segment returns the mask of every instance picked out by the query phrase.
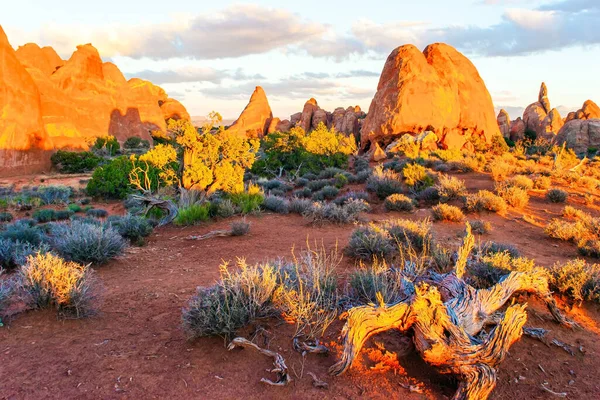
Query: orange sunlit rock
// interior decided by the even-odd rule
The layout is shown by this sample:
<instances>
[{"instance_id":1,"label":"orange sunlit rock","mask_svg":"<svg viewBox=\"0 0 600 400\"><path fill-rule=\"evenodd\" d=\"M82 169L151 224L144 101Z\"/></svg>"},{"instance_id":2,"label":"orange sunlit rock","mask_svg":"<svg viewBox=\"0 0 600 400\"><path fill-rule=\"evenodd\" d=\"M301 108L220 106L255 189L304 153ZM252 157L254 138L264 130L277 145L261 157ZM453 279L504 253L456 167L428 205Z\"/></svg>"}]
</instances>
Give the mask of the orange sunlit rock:
<instances>
[{"instance_id":1,"label":"orange sunlit rock","mask_svg":"<svg viewBox=\"0 0 600 400\"><path fill-rule=\"evenodd\" d=\"M227 129L227 131L240 136L255 137L263 137L268 131L271 120L273 115L265 93L262 87L257 86L252 94L248 104L244 109L237 120Z\"/></svg>"},{"instance_id":2,"label":"orange sunlit rock","mask_svg":"<svg viewBox=\"0 0 600 400\"><path fill-rule=\"evenodd\" d=\"M489 142L491 137L500 135L490 94L475 67L468 59L452 47L445 44L437 43L429 46L422 52L412 45L406 45L396 48L389 56L383 69L375 96L372 101L361 132L361 144L363 149L376 142L389 143L395 138L405 133L419 133L425 131L430 124L440 139L442 147L451 148L461 148L472 134L482 135Z\"/></svg>"}]
</instances>

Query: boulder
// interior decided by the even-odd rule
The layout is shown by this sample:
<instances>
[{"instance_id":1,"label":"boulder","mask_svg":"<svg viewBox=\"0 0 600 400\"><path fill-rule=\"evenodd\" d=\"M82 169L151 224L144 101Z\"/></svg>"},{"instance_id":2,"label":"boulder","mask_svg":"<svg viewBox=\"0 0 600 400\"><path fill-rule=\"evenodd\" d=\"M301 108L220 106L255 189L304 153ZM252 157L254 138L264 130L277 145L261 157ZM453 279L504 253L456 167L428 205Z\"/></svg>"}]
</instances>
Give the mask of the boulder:
<instances>
[{"instance_id":1,"label":"boulder","mask_svg":"<svg viewBox=\"0 0 600 400\"><path fill-rule=\"evenodd\" d=\"M369 160L373 162L378 162L387 159L387 155L385 151L380 147L378 143L375 143L371 148L369 151L368 156Z\"/></svg>"},{"instance_id":2,"label":"boulder","mask_svg":"<svg viewBox=\"0 0 600 400\"><path fill-rule=\"evenodd\" d=\"M546 84L542 82L538 96L538 101L529 105L525 110L523 116L526 131L535 132L536 136L545 138L552 141L564 123L557 109L551 109Z\"/></svg>"},{"instance_id":3,"label":"boulder","mask_svg":"<svg viewBox=\"0 0 600 400\"><path fill-rule=\"evenodd\" d=\"M493 136L501 136L499 130L490 94L475 67L467 58L450 46L438 43L430 45L421 53L414 45L407 45L396 48L388 57L383 69L375 96L372 101L361 131L361 145L363 150L379 142L388 144L394 139L406 133L419 133L431 129L440 139L442 146L448 148L462 148L472 135L482 136L489 144Z\"/></svg>"},{"instance_id":4,"label":"boulder","mask_svg":"<svg viewBox=\"0 0 600 400\"><path fill-rule=\"evenodd\" d=\"M587 153L589 148L600 148L600 119L575 119L565 123L557 135L556 140L559 145L566 143L566 146L573 149L577 153Z\"/></svg>"},{"instance_id":5,"label":"boulder","mask_svg":"<svg viewBox=\"0 0 600 400\"><path fill-rule=\"evenodd\" d=\"M319 109L317 102L314 98L310 98L304 105L303 110L301 114L301 118L299 122L299 126L307 132L311 129L312 125L313 113ZM293 115L292 118L293 120Z\"/></svg>"},{"instance_id":6,"label":"boulder","mask_svg":"<svg viewBox=\"0 0 600 400\"><path fill-rule=\"evenodd\" d=\"M238 118L227 130L227 131L239 136L253 137L261 138L266 134L273 115L265 93L262 87L257 86L252 94L249 102Z\"/></svg>"},{"instance_id":7,"label":"boulder","mask_svg":"<svg viewBox=\"0 0 600 400\"><path fill-rule=\"evenodd\" d=\"M39 91L31 76L20 62L0 25L0 176L6 176L35 173L43 171L50 167L50 151L53 147L52 142L45 130L42 118L41 99Z\"/></svg>"},{"instance_id":8,"label":"boulder","mask_svg":"<svg viewBox=\"0 0 600 400\"><path fill-rule=\"evenodd\" d=\"M283 120L279 122L278 122L276 126L275 131L282 132L289 132L292 127L294 126L291 122L290 120Z\"/></svg>"},{"instance_id":9,"label":"boulder","mask_svg":"<svg viewBox=\"0 0 600 400\"><path fill-rule=\"evenodd\" d=\"M269 124L267 131L267 133L271 133L279 131L278 130L278 128L281 122L281 121L279 118L275 117L276 118L272 118Z\"/></svg>"},{"instance_id":10,"label":"boulder","mask_svg":"<svg viewBox=\"0 0 600 400\"><path fill-rule=\"evenodd\" d=\"M540 134L545 138L549 140L553 139L563 125L564 124L563 120L560 115L559 111L555 108L553 108L544 119L541 123L540 128Z\"/></svg>"},{"instance_id":11,"label":"boulder","mask_svg":"<svg viewBox=\"0 0 600 400\"><path fill-rule=\"evenodd\" d=\"M290 116L290 123L292 127L299 126L301 126L300 122L301 122L303 114L301 111Z\"/></svg>"},{"instance_id":12,"label":"boulder","mask_svg":"<svg viewBox=\"0 0 600 400\"><path fill-rule=\"evenodd\" d=\"M415 144L418 144L420 150L436 150L439 148L437 143L439 139L435 133L431 131L426 131L416 135L407 134L403 135L399 138L393 142L388 145L385 150L386 154L394 154L400 152L408 146Z\"/></svg>"},{"instance_id":13,"label":"boulder","mask_svg":"<svg viewBox=\"0 0 600 400\"><path fill-rule=\"evenodd\" d=\"M577 113L575 112L569 112L567 116L564 121L565 123L570 121L577 118Z\"/></svg>"},{"instance_id":14,"label":"boulder","mask_svg":"<svg viewBox=\"0 0 600 400\"><path fill-rule=\"evenodd\" d=\"M501 134L506 138L510 138L510 129L511 123L509 115L504 109L501 109L497 117L497 121Z\"/></svg>"},{"instance_id":15,"label":"boulder","mask_svg":"<svg viewBox=\"0 0 600 400\"><path fill-rule=\"evenodd\" d=\"M159 106L162 111L164 120L175 119L173 120L178 120L182 119L187 120L192 120L189 114L185 108L180 102L175 99L168 98L163 101L159 101Z\"/></svg>"},{"instance_id":16,"label":"boulder","mask_svg":"<svg viewBox=\"0 0 600 400\"><path fill-rule=\"evenodd\" d=\"M510 129L510 140L514 141L515 142L521 140L523 140L525 136L525 124L522 118L518 117L517 119L511 122Z\"/></svg>"},{"instance_id":17,"label":"boulder","mask_svg":"<svg viewBox=\"0 0 600 400\"><path fill-rule=\"evenodd\" d=\"M328 126L328 113L324 110L320 108L318 108L313 112L311 125L312 129L316 129L320 123L322 123L326 126Z\"/></svg>"},{"instance_id":18,"label":"boulder","mask_svg":"<svg viewBox=\"0 0 600 400\"><path fill-rule=\"evenodd\" d=\"M595 103L591 100L586 100L588 101L585 101L581 109L579 110L581 111L579 120L580 119L600 119L600 107Z\"/></svg>"}]
</instances>

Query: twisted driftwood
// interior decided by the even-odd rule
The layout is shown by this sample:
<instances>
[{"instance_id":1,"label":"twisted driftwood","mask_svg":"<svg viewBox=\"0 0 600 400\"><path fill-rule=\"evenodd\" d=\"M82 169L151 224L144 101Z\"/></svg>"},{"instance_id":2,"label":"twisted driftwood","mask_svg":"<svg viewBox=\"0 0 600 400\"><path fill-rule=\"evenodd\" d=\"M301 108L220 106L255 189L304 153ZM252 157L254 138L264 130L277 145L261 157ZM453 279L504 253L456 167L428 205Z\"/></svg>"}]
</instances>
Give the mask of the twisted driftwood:
<instances>
[{"instance_id":1,"label":"twisted driftwood","mask_svg":"<svg viewBox=\"0 0 600 400\"><path fill-rule=\"evenodd\" d=\"M495 387L497 376L495 367L504 359L511 345L522 336L524 325L527 319L526 305L516 304L509 306L503 313L499 311L515 293L525 292L537 295L543 299L557 322L572 328L575 324L564 318L556 306L543 273L535 270L531 272L512 272L504 277L499 283L487 289L477 290L452 273L443 275L433 274L418 280L414 285L414 292L405 300L392 305L379 304L351 308L347 314L347 321L342 331L344 349L340 361L330 368L330 373L334 375L342 374L349 368L368 338L378 333L394 329L404 332L412 330L415 348L426 362L440 369L441 373L457 374L460 382L454 399L479 400L486 399ZM496 325L487 334L483 329L488 325Z\"/></svg>"},{"instance_id":2,"label":"twisted driftwood","mask_svg":"<svg viewBox=\"0 0 600 400\"><path fill-rule=\"evenodd\" d=\"M151 195L147 193L143 195L132 195L132 198L140 202L144 205L144 209L143 214L146 215L149 213L152 208L156 207L162 210L166 211L167 215L160 220L158 225L161 226L166 225L172 222L176 217L178 213L178 209L176 205L171 201L158 198Z\"/></svg>"},{"instance_id":3,"label":"twisted driftwood","mask_svg":"<svg viewBox=\"0 0 600 400\"><path fill-rule=\"evenodd\" d=\"M285 386L292 380L289 375L287 366L286 366L284 358L278 353L262 348L248 340L242 337L235 337L228 346L228 350L231 350L237 347L248 348L253 348L265 356L273 358L274 368L267 371L277 374L277 380L273 381L265 378L261 378L261 382L274 386Z\"/></svg>"}]
</instances>

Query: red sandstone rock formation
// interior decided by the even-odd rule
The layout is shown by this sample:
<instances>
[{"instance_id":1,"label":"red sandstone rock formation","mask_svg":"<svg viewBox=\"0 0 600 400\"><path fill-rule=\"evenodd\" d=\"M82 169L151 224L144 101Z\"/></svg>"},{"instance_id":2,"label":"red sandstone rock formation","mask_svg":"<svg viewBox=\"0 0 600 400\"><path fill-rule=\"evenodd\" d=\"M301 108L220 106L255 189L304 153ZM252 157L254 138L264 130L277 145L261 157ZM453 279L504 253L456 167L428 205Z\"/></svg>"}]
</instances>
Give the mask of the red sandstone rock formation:
<instances>
[{"instance_id":1,"label":"red sandstone rock formation","mask_svg":"<svg viewBox=\"0 0 600 400\"><path fill-rule=\"evenodd\" d=\"M480 135L490 143L492 137L500 135L490 94L473 64L466 57L450 46L438 43L428 46L422 53L413 45L399 46L389 55L382 72L376 93L363 124L361 135L361 148L380 142L386 144L406 133L420 133L432 127L439 138L441 146L447 148L463 148L472 135Z\"/></svg>"},{"instance_id":2,"label":"red sandstone rock formation","mask_svg":"<svg viewBox=\"0 0 600 400\"><path fill-rule=\"evenodd\" d=\"M257 86L252 94L249 102L238 118L227 130L227 131L237 135L249 137L256 137L260 138L267 134L273 115L265 93L262 87Z\"/></svg>"},{"instance_id":3,"label":"red sandstone rock formation","mask_svg":"<svg viewBox=\"0 0 600 400\"><path fill-rule=\"evenodd\" d=\"M535 132L537 137L543 137L552 141L559 130L560 130L564 123L557 109L551 109L547 88L544 82L542 82L538 97L538 101L531 104L526 108L523 115L523 119L525 126L525 130Z\"/></svg>"},{"instance_id":4,"label":"red sandstone rock formation","mask_svg":"<svg viewBox=\"0 0 600 400\"><path fill-rule=\"evenodd\" d=\"M503 109L501 109L497 117L497 121L501 134L506 138L510 138L510 134L511 122L509 115L507 111Z\"/></svg>"}]
</instances>

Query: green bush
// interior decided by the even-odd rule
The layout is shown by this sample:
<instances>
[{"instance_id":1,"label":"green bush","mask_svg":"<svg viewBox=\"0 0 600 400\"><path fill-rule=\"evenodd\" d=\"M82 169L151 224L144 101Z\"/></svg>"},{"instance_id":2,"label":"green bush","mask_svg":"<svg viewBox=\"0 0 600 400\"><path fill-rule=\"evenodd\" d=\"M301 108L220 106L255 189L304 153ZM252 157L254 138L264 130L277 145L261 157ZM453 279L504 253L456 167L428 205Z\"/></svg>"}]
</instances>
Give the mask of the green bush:
<instances>
[{"instance_id":1,"label":"green bush","mask_svg":"<svg viewBox=\"0 0 600 400\"><path fill-rule=\"evenodd\" d=\"M434 185L434 181L432 177L428 174L424 166L414 163L412 164L408 164L403 168L402 173L406 184L416 190L419 191L423 189Z\"/></svg>"},{"instance_id":2,"label":"green bush","mask_svg":"<svg viewBox=\"0 0 600 400\"><path fill-rule=\"evenodd\" d=\"M86 213L87 216L97 218L106 218L108 215L109 214L107 210L101 209L97 209L93 208L87 210Z\"/></svg>"},{"instance_id":3,"label":"green bush","mask_svg":"<svg viewBox=\"0 0 600 400\"><path fill-rule=\"evenodd\" d=\"M13 216L11 213L7 212L0 212L0 222L10 222L13 220Z\"/></svg>"},{"instance_id":4,"label":"green bush","mask_svg":"<svg viewBox=\"0 0 600 400\"><path fill-rule=\"evenodd\" d=\"M99 151L105 149L109 156L115 156L120 149L120 145L118 141L112 136L107 136L105 137L98 137L94 143L93 148Z\"/></svg>"},{"instance_id":5,"label":"green bush","mask_svg":"<svg viewBox=\"0 0 600 400\"><path fill-rule=\"evenodd\" d=\"M78 204L72 203L67 206L67 208L68 210L74 212L72 213L77 213L82 211L82 207Z\"/></svg>"},{"instance_id":6,"label":"green bush","mask_svg":"<svg viewBox=\"0 0 600 400\"><path fill-rule=\"evenodd\" d=\"M210 220L210 203L206 203L204 204L197 204L189 206L190 207L180 208L177 216L173 222L177 225L184 226L189 225L193 225L199 222L204 222Z\"/></svg>"},{"instance_id":7,"label":"green bush","mask_svg":"<svg viewBox=\"0 0 600 400\"><path fill-rule=\"evenodd\" d=\"M135 216L127 213L125 216L112 216L108 218L108 224L112 227L124 238L129 240L129 242L135 245L143 245L145 242L145 238L152 234L153 228L149 221L145 218L140 216Z\"/></svg>"},{"instance_id":8,"label":"green bush","mask_svg":"<svg viewBox=\"0 0 600 400\"><path fill-rule=\"evenodd\" d=\"M80 152L75 152L59 150L51 156L51 161L54 167L61 173L81 173L91 171L99 166L103 159L93 153L88 151Z\"/></svg>"},{"instance_id":9,"label":"green bush","mask_svg":"<svg viewBox=\"0 0 600 400\"><path fill-rule=\"evenodd\" d=\"M355 258L370 261L374 259L384 260L389 259L397 253L397 249L392 239L386 230L373 225L356 228L352 233L348 244L344 252L349 256Z\"/></svg>"},{"instance_id":10,"label":"green bush","mask_svg":"<svg viewBox=\"0 0 600 400\"><path fill-rule=\"evenodd\" d=\"M246 214L253 213L260 211L260 207L264 200L264 193L258 187L254 185L250 185L246 191L237 193L231 193L227 195L229 199L233 202L233 204L241 210L242 214Z\"/></svg>"},{"instance_id":11,"label":"green bush","mask_svg":"<svg viewBox=\"0 0 600 400\"><path fill-rule=\"evenodd\" d=\"M324 187L320 190L314 193L313 192L312 199L313 201L317 201L330 200L335 198L339 192L339 190L337 187L328 185Z\"/></svg>"},{"instance_id":12,"label":"green bush","mask_svg":"<svg viewBox=\"0 0 600 400\"><path fill-rule=\"evenodd\" d=\"M141 138L136 136L132 136L125 140L123 147L127 149L136 149L141 147L144 148L148 148L150 147L150 143L146 140L142 140Z\"/></svg>"},{"instance_id":13,"label":"green bush","mask_svg":"<svg viewBox=\"0 0 600 400\"><path fill-rule=\"evenodd\" d=\"M114 159L109 163L95 170L86 188L88 195L95 197L99 197L115 199L124 199L131 190L129 175L133 166L132 162L127 157L123 156Z\"/></svg>"},{"instance_id":14,"label":"green bush","mask_svg":"<svg viewBox=\"0 0 600 400\"><path fill-rule=\"evenodd\" d=\"M264 199L262 206L266 210L281 214L289 214L289 201L282 197L270 195L267 195Z\"/></svg>"},{"instance_id":15,"label":"green bush","mask_svg":"<svg viewBox=\"0 0 600 400\"><path fill-rule=\"evenodd\" d=\"M21 222L19 220L11 224L5 226L3 231L0 231L0 238L8 239L14 242L18 241L30 243L34 245L38 245L44 240L44 236L40 229L35 226L31 226L30 224Z\"/></svg>"}]
</instances>

